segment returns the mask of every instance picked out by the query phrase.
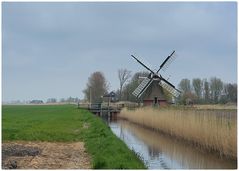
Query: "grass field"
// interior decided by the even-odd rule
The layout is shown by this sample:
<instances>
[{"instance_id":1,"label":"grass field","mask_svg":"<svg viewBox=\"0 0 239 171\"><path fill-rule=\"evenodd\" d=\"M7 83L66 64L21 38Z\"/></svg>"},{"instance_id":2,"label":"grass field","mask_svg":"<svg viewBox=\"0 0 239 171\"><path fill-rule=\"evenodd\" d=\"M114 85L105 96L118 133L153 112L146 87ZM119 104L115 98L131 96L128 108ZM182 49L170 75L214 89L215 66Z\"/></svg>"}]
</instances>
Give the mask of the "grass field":
<instances>
[{"instance_id":1,"label":"grass field","mask_svg":"<svg viewBox=\"0 0 239 171\"><path fill-rule=\"evenodd\" d=\"M119 116L123 118L133 122L147 127L167 134L174 137L185 140L201 148L208 149L206 150L219 152L220 154L233 159L237 159L237 121L236 110L232 110L212 109L208 110L191 108L162 108L158 109L148 108L141 108L134 110L130 110L124 109Z\"/></svg>"},{"instance_id":2,"label":"grass field","mask_svg":"<svg viewBox=\"0 0 239 171\"><path fill-rule=\"evenodd\" d=\"M22 140L29 141L38 141L61 142L69 142L84 141L87 152L91 155L92 161L92 168L99 169L144 169L145 167L142 161L140 161L135 153L127 148L127 146L111 132L110 128L100 119L87 111L78 109L72 105L59 105L55 106L51 105L41 106L10 106L2 106L2 138L3 142L6 141Z\"/></svg>"}]
</instances>

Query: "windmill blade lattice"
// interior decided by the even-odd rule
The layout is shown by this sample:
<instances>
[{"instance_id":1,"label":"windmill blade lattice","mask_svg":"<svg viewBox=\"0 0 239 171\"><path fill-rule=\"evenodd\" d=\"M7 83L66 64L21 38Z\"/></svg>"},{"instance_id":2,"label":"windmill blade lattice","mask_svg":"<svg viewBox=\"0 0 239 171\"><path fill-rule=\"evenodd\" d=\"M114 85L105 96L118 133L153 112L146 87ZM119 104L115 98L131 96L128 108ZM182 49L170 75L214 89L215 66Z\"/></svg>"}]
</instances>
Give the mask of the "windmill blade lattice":
<instances>
[{"instance_id":1,"label":"windmill blade lattice","mask_svg":"<svg viewBox=\"0 0 239 171\"><path fill-rule=\"evenodd\" d=\"M153 80L154 79L149 79L147 76L139 85L133 92L132 94L136 97L140 97L143 93Z\"/></svg>"},{"instance_id":2,"label":"windmill blade lattice","mask_svg":"<svg viewBox=\"0 0 239 171\"><path fill-rule=\"evenodd\" d=\"M137 57L134 56L134 55L131 55L137 62L140 63L142 66L144 66L147 70L149 70L151 73L154 73L154 71L152 71L150 68L153 68L149 65L149 63L142 59L138 59ZM147 64L146 66L145 64ZM149 67L148 66L149 66ZM149 68L150 67L150 68Z\"/></svg>"},{"instance_id":3,"label":"windmill blade lattice","mask_svg":"<svg viewBox=\"0 0 239 171\"><path fill-rule=\"evenodd\" d=\"M164 82L161 80L159 83L160 87L161 86L174 96L177 97L180 95L180 92L176 89L169 85L168 83Z\"/></svg>"},{"instance_id":4,"label":"windmill blade lattice","mask_svg":"<svg viewBox=\"0 0 239 171\"><path fill-rule=\"evenodd\" d=\"M161 65L158 71L157 70L157 74L162 68L163 71L167 71L166 70L169 66L175 59L177 56L175 53L175 51L173 51L170 56L169 55Z\"/></svg>"}]
</instances>

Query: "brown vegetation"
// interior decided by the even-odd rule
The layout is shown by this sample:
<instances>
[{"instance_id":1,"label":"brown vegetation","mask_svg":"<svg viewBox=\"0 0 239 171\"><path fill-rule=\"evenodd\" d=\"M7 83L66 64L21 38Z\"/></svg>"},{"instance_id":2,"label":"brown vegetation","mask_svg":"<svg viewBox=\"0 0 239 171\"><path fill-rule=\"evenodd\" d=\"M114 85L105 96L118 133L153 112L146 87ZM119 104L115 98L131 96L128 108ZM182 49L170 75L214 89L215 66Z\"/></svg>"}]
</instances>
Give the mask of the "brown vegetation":
<instances>
[{"instance_id":1,"label":"brown vegetation","mask_svg":"<svg viewBox=\"0 0 239 171\"><path fill-rule=\"evenodd\" d=\"M236 110L207 110L185 109L176 109L168 108L160 109L144 108L140 108L135 110L131 110L123 109L118 117L120 117L139 124L170 135L184 140L189 141L198 146L206 149L216 151L225 156L236 159L237 157L237 131Z\"/></svg>"},{"instance_id":2,"label":"brown vegetation","mask_svg":"<svg viewBox=\"0 0 239 171\"><path fill-rule=\"evenodd\" d=\"M224 110L226 109L231 110L235 110L237 109L237 105L235 104L206 104L202 105L194 105L194 108L199 109L220 109Z\"/></svg>"},{"instance_id":3,"label":"brown vegetation","mask_svg":"<svg viewBox=\"0 0 239 171\"><path fill-rule=\"evenodd\" d=\"M174 162L180 165L177 169L236 169L237 167L237 160L228 160L217 158L216 154L212 153L207 153L202 149L198 149L188 143L174 139L173 137L162 135L155 131L151 131L150 129L146 129L138 124L135 124L125 120L118 120L122 128L133 133L134 135L148 145L148 151L150 155L155 157L160 155L165 156L170 156L171 161L173 166L173 162ZM175 169L177 168L169 168L171 169Z\"/></svg>"},{"instance_id":4,"label":"brown vegetation","mask_svg":"<svg viewBox=\"0 0 239 171\"><path fill-rule=\"evenodd\" d=\"M97 103L102 102L102 95L106 94L109 86L103 73L98 71L93 73L92 73L90 77L88 78L88 82L86 86L86 88L83 92L85 95L85 99L86 99L91 103Z\"/></svg>"},{"instance_id":5,"label":"brown vegetation","mask_svg":"<svg viewBox=\"0 0 239 171\"><path fill-rule=\"evenodd\" d=\"M84 143L80 142L71 143L67 143L39 142L30 142L19 141L15 142L6 142L2 144L2 148L3 154L2 159L3 169L91 169L90 159L89 155L85 152Z\"/></svg>"}]
</instances>

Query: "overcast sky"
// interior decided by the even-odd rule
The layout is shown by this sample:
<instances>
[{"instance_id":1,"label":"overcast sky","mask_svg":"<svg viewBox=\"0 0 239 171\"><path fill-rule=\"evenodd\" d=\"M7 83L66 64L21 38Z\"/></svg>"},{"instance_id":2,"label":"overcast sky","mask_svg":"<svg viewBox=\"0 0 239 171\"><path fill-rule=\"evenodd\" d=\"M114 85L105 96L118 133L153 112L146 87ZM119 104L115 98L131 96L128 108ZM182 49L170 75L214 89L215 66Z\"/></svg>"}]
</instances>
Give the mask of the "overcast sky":
<instances>
[{"instance_id":1,"label":"overcast sky","mask_svg":"<svg viewBox=\"0 0 239 171\"><path fill-rule=\"evenodd\" d=\"M57 3L25 3L3 2L2 7L2 61L3 75L2 79L3 101L40 99L45 100L51 97L60 98L69 96L83 98L82 91L85 87L90 74L96 71L102 71L110 84L110 90L116 90L119 86L117 75L117 69L126 68L134 72L146 70L129 56L133 54L142 58L149 63L153 69L157 69L163 61L172 51L176 49L177 57L165 72L160 73L166 78L171 74L170 81L177 86L182 78L208 78L215 76L226 82L237 83L237 9L236 2L167 2L146 2L95 3L91 2Z\"/></svg>"}]
</instances>

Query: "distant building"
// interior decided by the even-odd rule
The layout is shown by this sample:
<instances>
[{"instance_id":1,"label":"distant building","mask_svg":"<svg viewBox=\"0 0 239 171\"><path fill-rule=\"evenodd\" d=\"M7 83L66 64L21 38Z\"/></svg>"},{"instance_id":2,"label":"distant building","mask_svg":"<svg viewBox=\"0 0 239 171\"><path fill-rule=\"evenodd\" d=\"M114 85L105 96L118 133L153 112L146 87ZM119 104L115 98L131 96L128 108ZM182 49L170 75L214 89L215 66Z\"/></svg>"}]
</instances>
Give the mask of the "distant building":
<instances>
[{"instance_id":1,"label":"distant building","mask_svg":"<svg viewBox=\"0 0 239 171\"><path fill-rule=\"evenodd\" d=\"M30 101L30 104L43 104L43 101L41 100L34 100Z\"/></svg>"},{"instance_id":2,"label":"distant building","mask_svg":"<svg viewBox=\"0 0 239 171\"><path fill-rule=\"evenodd\" d=\"M103 101L105 102L109 102L107 101L112 102L116 102L118 100L116 96L116 93L112 91L110 93L103 95Z\"/></svg>"}]
</instances>

